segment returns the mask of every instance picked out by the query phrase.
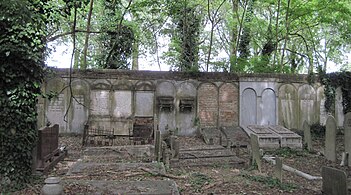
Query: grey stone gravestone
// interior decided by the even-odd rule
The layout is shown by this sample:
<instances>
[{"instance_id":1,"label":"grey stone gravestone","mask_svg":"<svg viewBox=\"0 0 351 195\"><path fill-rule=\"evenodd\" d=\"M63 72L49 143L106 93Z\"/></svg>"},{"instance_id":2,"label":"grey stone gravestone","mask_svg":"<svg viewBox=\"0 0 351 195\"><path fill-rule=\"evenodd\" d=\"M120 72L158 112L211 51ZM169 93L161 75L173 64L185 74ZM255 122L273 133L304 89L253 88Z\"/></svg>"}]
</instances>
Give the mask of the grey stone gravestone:
<instances>
[{"instance_id":1,"label":"grey stone gravestone","mask_svg":"<svg viewBox=\"0 0 351 195\"><path fill-rule=\"evenodd\" d=\"M312 143L311 132L309 124L308 125L307 121L304 121L303 125L304 135L304 144L307 144L307 147L308 151L312 151Z\"/></svg>"},{"instance_id":2,"label":"grey stone gravestone","mask_svg":"<svg viewBox=\"0 0 351 195\"><path fill-rule=\"evenodd\" d=\"M257 167L259 171L260 173L262 169L260 168L262 167L261 162L261 158L259 149L259 145L258 136L254 134L251 134L250 137L251 142L252 158L252 165L257 164Z\"/></svg>"},{"instance_id":3,"label":"grey stone gravestone","mask_svg":"<svg viewBox=\"0 0 351 195\"><path fill-rule=\"evenodd\" d=\"M336 161L336 134L337 128L336 121L333 116L328 116L326 123L326 127L325 146L325 155L326 159L331 161L334 162Z\"/></svg>"},{"instance_id":4,"label":"grey stone gravestone","mask_svg":"<svg viewBox=\"0 0 351 195\"><path fill-rule=\"evenodd\" d=\"M282 181L282 172L283 172L282 168L283 162L282 164L282 159L278 157L276 157L275 160L276 165L275 163L274 174L275 178L277 178L281 183Z\"/></svg>"},{"instance_id":5,"label":"grey stone gravestone","mask_svg":"<svg viewBox=\"0 0 351 195\"><path fill-rule=\"evenodd\" d=\"M323 184L322 186L323 194L332 195L346 195L348 194L347 181L347 177L345 172L334 168L326 167L322 167L322 172Z\"/></svg>"},{"instance_id":6,"label":"grey stone gravestone","mask_svg":"<svg viewBox=\"0 0 351 195\"><path fill-rule=\"evenodd\" d=\"M274 91L271 89L265 89L262 94L262 109L260 125L275 125L276 123L276 96L275 91Z\"/></svg>"},{"instance_id":7,"label":"grey stone gravestone","mask_svg":"<svg viewBox=\"0 0 351 195\"><path fill-rule=\"evenodd\" d=\"M348 165L351 166L351 158L350 160L351 154L350 156L351 152L351 112L350 112L346 114L344 118L344 133L345 139L344 137L345 143L345 153L346 151L349 155L348 161Z\"/></svg>"},{"instance_id":8,"label":"grey stone gravestone","mask_svg":"<svg viewBox=\"0 0 351 195\"><path fill-rule=\"evenodd\" d=\"M240 109L241 107L240 114L240 126L246 127L247 126L251 124L256 124L257 122L257 97L256 92L252 89L248 88L243 91L241 99L241 104Z\"/></svg>"}]
</instances>

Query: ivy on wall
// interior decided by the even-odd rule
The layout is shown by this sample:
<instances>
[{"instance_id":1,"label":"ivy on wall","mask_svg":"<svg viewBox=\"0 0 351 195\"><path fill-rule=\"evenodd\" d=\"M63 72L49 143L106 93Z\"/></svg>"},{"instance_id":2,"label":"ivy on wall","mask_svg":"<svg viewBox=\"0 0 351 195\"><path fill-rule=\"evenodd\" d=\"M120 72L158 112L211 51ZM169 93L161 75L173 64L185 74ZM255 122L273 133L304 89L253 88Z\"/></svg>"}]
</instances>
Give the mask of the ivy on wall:
<instances>
[{"instance_id":1,"label":"ivy on wall","mask_svg":"<svg viewBox=\"0 0 351 195\"><path fill-rule=\"evenodd\" d=\"M340 87L342 92L342 99L343 111L345 114L349 112L351 112L351 72L341 72L331 73L327 74L320 71L319 76L321 84L323 84L325 88L324 94L325 94L326 99L325 103L325 107L327 111L333 113L335 110L335 104L336 90L339 86Z\"/></svg>"},{"instance_id":2,"label":"ivy on wall","mask_svg":"<svg viewBox=\"0 0 351 195\"><path fill-rule=\"evenodd\" d=\"M40 85L42 81L44 70L43 56L45 48L44 38L47 20L45 14L48 13L45 9L45 1L33 0L29 1L17 0L8 0L0 3L0 74L0 135L1 152L0 155L0 191L5 192L9 190L14 190L21 187L28 182L32 172L32 151L37 140L36 114L36 108L37 96L40 95Z\"/></svg>"}]
</instances>

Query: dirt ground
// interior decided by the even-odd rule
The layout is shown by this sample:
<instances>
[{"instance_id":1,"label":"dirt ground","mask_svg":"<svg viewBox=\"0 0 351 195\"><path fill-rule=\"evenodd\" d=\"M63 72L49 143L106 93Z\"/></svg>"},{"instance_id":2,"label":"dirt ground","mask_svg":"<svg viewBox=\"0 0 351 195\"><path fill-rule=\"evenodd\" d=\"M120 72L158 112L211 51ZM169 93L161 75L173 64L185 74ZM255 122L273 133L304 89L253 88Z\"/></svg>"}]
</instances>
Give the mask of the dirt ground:
<instances>
[{"instance_id":1,"label":"dirt ground","mask_svg":"<svg viewBox=\"0 0 351 195\"><path fill-rule=\"evenodd\" d=\"M262 173L259 173L252 165L242 169L234 168L228 165L219 164L209 167L190 167L184 166L167 170L167 174L174 176L171 179L177 183L180 194L322 194L322 180L310 181L287 171L283 171L283 183L279 183L273 176L273 165L262 160ZM282 149L274 151L266 151L263 153L281 157L284 164L314 176L321 176L321 170L322 166L330 166L345 170L349 176L351 171L346 167L340 167L341 153L344 149L343 135L337 135L337 143L338 159L336 163L328 162L322 155L324 139L314 137L313 142L313 146L314 152L292 150L286 149ZM59 141L61 145L67 146L68 151L68 155L65 160L57 164L55 168L48 174L51 176L58 176L64 179L76 180L77 181L81 179L88 180L118 180L123 181L127 180L131 181L154 180L166 180L170 178L158 175L146 174L139 170L116 174L110 174L114 171L109 169L109 175L105 172L97 170L94 174L86 175L79 178L70 178L65 175L74 162L80 157L81 145L81 136L62 136ZM74 182L70 182L64 185L65 194L89 194L90 191L89 186L83 186L79 185ZM199 137L180 137L180 143L181 149L205 145L205 144ZM43 181L44 177L36 179L34 183L29 184L27 188L14 194L39 194ZM240 148L237 152L240 158L244 159L249 165L250 159L249 149L245 148Z\"/></svg>"}]
</instances>

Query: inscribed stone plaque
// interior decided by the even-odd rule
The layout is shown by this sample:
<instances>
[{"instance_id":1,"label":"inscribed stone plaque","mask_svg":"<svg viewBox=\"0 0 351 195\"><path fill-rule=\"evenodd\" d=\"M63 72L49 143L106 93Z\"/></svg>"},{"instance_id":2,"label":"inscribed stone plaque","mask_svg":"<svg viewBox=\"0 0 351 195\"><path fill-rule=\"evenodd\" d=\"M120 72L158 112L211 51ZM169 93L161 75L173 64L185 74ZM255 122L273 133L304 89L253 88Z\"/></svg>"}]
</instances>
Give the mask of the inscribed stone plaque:
<instances>
[{"instance_id":1,"label":"inscribed stone plaque","mask_svg":"<svg viewBox=\"0 0 351 195\"><path fill-rule=\"evenodd\" d=\"M279 124L284 126L290 129L293 128L297 128L299 127L298 123L297 110L298 112L297 95L297 91L295 87L293 85L289 84L284 84L286 85L282 85L279 89L279 105L278 114Z\"/></svg>"},{"instance_id":2,"label":"inscribed stone plaque","mask_svg":"<svg viewBox=\"0 0 351 195\"><path fill-rule=\"evenodd\" d=\"M271 89L265 89L262 94L262 107L261 120L260 124L263 125L275 125L276 123L276 97L275 92Z\"/></svg>"},{"instance_id":3,"label":"inscribed stone plaque","mask_svg":"<svg viewBox=\"0 0 351 195\"><path fill-rule=\"evenodd\" d=\"M322 173L323 185L322 190L323 188L323 194L330 195L346 195L348 194L347 181L347 176L345 172L334 168L326 167L322 167Z\"/></svg>"},{"instance_id":4,"label":"inscribed stone plaque","mask_svg":"<svg viewBox=\"0 0 351 195\"><path fill-rule=\"evenodd\" d=\"M152 116L153 118L154 104L154 93L149 91L137 91L136 94L136 101L135 116Z\"/></svg>"},{"instance_id":5,"label":"inscribed stone plaque","mask_svg":"<svg viewBox=\"0 0 351 195\"><path fill-rule=\"evenodd\" d=\"M251 145L252 155L252 164L254 165L256 164L259 171L260 173L262 169L260 168L262 167L261 164L261 158L259 150L259 145L258 136L254 134L250 134Z\"/></svg>"},{"instance_id":6,"label":"inscribed stone plaque","mask_svg":"<svg viewBox=\"0 0 351 195\"><path fill-rule=\"evenodd\" d=\"M256 124L257 120L257 101L256 92L252 89L249 88L244 90L242 96L241 100L240 113L240 125L244 127L248 125L255 124Z\"/></svg>"},{"instance_id":7,"label":"inscribed stone plaque","mask_svg":"<svg viewBox=\"0 0 351 195\"><path fill-rule=\"evenodd\" d=\"M300 87L298 92L300 101L300 108L299 112L300 118L300 125L302 125L305 120L310 124L313 124L315 121L315 103L316 95L315 91L313 87L309 85L304 85Z\"/></svg>"},{"instance_id":8,"label":"inscribed stone plaque","mask_svg":"<svg viewBox=\"0 0 351 195\"><path fill-rule=\"evenodd\" d=\"M84 95L75 95L75 99L72 100L73 105L72 108L72 120L70 126L71 124L71 132L78 133L82 133L84 129L84 125L87 120L88 117L87 110L84 106L86 102L85 101Z\"/></svg>"},{"instance_id":9,"label":"inscribed stone plaque","mask_svg":"<svg viewBox=\"0 0 351 195\"><path fill-rule=\"evenodd\" d=\"M66 111L65 104L65 98L64 94L59 94L57 97L53 98L49 101L47 115L47 120L52 124L59 124L61 133L65 128L66 124L64 120L64 116Z\"/></svg>"},{"instance_id":10,"label":"inscribed stone plaque","mask_svg":"<svg viewBox=\"0 0 351 195\"><path fill-rule=\"evenodd\" d=\"M125 118L131 115L132 113L132 92L130 91L115 91L113 94L114 98L113 107L113 116L119 118Z\"/></svg>"},{"instance_id":11,"label":"inscribed stone plaque","mask_svg":"<svg viewBox=\"0 0 351 195\"><path fill-rule=\"evenodd\" d=\"M308 123L306 122L308 121L304 121L303 125L304 135L304 144L307 144L307 148L309 152L310 151L312 150L312 141L310 127Z\"/></svg>"},{"instance_id":12,"label":"inscribed stone plaque","mask_svg":"<svg viewBox=\"0 0 351 195\"><path fill-rule=\"evenodd\" d=\"M110 101L109 96L109 91L105 90L92 90L91 93L91 107L90 105L92 115L109 115L109 105Z\"/></svg>"},{"instance_id":13,"label":"inscribed stone plaque","mask_svg":"<svg viewBox=\"0 0 351 195\"><path fill-rule=\"evenodd\" d=\"M351 112L350 112L346 114L344 120L344 133L345 139L344 137L345 143L345 153L346 151L349 155L348 161L348 165L351 166Z\"/></svg>"},{"instance_id":14,"label":"inscribed stone plaque","mask_svg":"<svg viewBox=\"0 0 351 195\"><path fill-rule=\"evenodd\" d=\"M325 146L325 155L326 159L331 161L334 162L336 161L336 133L337 129L336 122L333 116L329 116L327 119L326 123L326 127Z\"/></svg>"}]
</instances>

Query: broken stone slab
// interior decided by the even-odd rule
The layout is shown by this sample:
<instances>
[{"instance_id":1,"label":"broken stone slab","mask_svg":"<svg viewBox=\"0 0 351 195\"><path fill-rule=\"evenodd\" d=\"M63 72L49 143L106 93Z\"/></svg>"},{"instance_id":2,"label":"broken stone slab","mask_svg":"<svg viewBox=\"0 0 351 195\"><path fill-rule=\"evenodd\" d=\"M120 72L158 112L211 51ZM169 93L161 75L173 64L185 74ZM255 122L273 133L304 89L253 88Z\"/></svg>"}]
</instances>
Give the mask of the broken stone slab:
<instances>
[{"instance_id":1,"label":"broken stone slab","mask_svg":"<svg viewBox=\"0 0 351 195\"><path fill-rule=\"evenodd\" d=\"M147 195L179 195L179 191L176 183L172 180L164 180L142 181L115 181L111 180L109 181L93 180L89 181L83 180L64 180L63 183L64 186L74 185L77 186L81 189L86 189L86 194L112 194L135 195L140 195L138 194Z\"/></svg>"},{"instance_id":2,"label":"broken stone slab","mask_svg":"<svg viewBox=\"0 0 351 195\"><path fill-rule=\"evenodd\" d=\"M242 168L247 168L248 162L242 159L235 156L232 156L228 157L218 157L198 158L191 158L187 159L171 160L170 168L181 167L210 167L217 166L221 167L226 166L233 168L241 169Z\"/></svg>"},{"instance_id":3,"label":"broken stone slab","mask_svg":"<svg viewBox=\"0 0 351 195\"><path fill-rule=\"evenodd\" d=\"M221 131L217 128L201 128L200 130L200 134L201 134L205 143L209 145L220 145L221 133Z\"/></svg>"},{"instance_id":4,"label":"broken stone slab","mask_svg":"<svg viewBox=\"0 0 351 195\"><path fill-rule=\"evenodd\" d=\"M78 161L70 168L66 175L72 175L88 173L93 173L97 171L95 170L102 170L106 171L110 170L115 172L130 171L138 170L141 167L147 168L151 170L152 171L162 173L164 174L166 172L164 167L162 163L87 163L79 161Z\"/></svg>"},{"instance_id":5,"label":"broken stone slab","mask_svg":"<svg viewBox=\"0 0 351 195\"><path fill-rule=\"evenodd\" d=\"M222 141L221 145L222 145L225 147L246 147L250 144L250 140L248 136L242 128L237 126L233 126L235 127L222 127L220 128L222 137L221 139Z\"/></svg>"}]
</instances>

